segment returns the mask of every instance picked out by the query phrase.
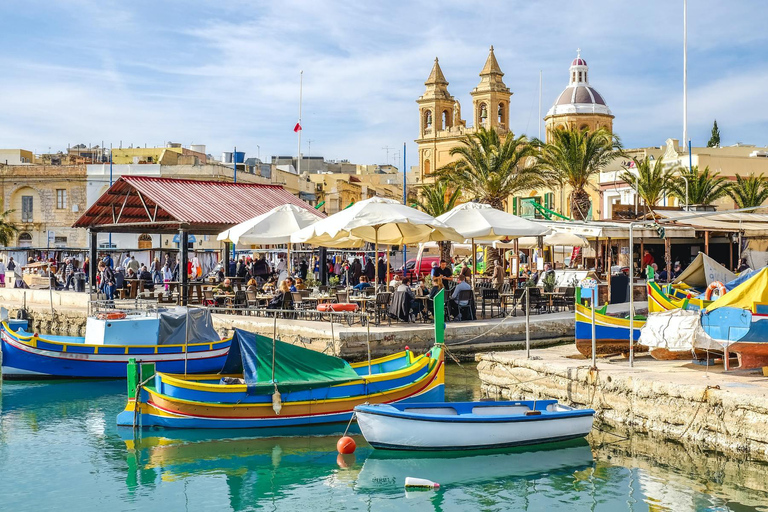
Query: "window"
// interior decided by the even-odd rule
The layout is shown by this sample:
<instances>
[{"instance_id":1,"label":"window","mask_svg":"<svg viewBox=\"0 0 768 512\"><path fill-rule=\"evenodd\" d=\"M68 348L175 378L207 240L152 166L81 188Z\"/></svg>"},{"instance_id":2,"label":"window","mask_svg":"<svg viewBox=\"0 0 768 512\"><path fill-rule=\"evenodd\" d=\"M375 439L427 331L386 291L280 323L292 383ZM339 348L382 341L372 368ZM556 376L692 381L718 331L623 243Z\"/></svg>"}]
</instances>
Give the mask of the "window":
<instances>
[{"instance_id":1,"label":"window","mask_svg":"<svg viewBox=\"0 0 768 512\"><path fill-rule=\"evenodd\" d=\"M22 204L21 212L22 222L33 222L33 196L21 196Z\"/></svg>"},{"instance_id":2,"label":"window","mask_svg":"<svg viewBox=\"0 0 768 512\"><path fill-rule=\"evenodd\" d=\"M67 243L67 237L65 236L55 236L54 239L54 245L58 247L66 247Z\"/></svg>"},{"instance_id":3,"label":"window","mask_svg":"<svg viewBox=\"0 0 768 512\"><path fill-rule=\"evenodd\" d=\"M66 189L56 189L57 206L55 207L58 209L67 209L67 193Z\"/></svg>"},{"instance_id":4,"label":"window","mask_svg":"<svg viewBox=\"0 0 768 512\"><path fill-rule=\"evenodd\" d=\"M424 161L424 174L429 174L431 173L431 169L430 160L428 159Z\"/></svg>"},{"instance_id":5,"label":"window","mask_svg":"<svg viewBox=\"0 0 768 512\"><path fill-rule=\"evenodd\" d=\"M18 238L18 243L19 247L30 247L32 244L32 236L28 233L21 233Z\"/></svg>"},{"instance_id":6,"label":"window","mask_svg":"<svg viewBox=\"0 0 768 512\"><path fill-rule=\"evenodd\" d=\"M498 110L497 114L498 118L498 123L502 125L504 124L504 103L499 103L498 106Z\"/></svg>"}]
</instances>

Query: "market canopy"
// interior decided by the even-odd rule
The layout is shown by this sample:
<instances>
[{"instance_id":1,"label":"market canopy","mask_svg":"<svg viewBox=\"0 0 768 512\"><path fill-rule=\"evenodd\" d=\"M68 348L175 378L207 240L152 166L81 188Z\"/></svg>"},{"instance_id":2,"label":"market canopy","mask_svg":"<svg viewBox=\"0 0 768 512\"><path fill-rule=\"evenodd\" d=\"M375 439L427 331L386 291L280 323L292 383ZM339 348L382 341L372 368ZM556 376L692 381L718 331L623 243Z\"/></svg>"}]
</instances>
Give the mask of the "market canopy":
<instances>
[{"instance_id":1,"label":"market canopy","mask_svg":"<svg viewBox=\"0 0 768 512\"><path fill-rule=\"evenodd\" d=\"M676 278L672 282L673 284L678 283L684 283L689 286L696 288L705 288L713 282L718 281L722 283L728 283L736 278L735 274L706 254L699 252L697 256L691 264Z\"/></svg>"},{"instance_id":2,"label":"market canopy","mask_svg":"<svg viewBox=\"0 0 768 512\"><path fill-rule=\"evenodd\" d=\"M729 232L742 232L751 237L768 237L768 214L737 212L712 214L708 212L703 212L701 217L692 217L697 212L670 210L662 210L655 212L658 216L674 221L678 219L681 224L694 227L699 230Z\"/></svg>"},{"instance_id":3,"label":"market canopy","mask_svg":"<svg viewBox=\"0 0 768 512\"><path fill-rule=\"evenodd\" d=\"M322 216L318 213L290 203L275 207L268 212L248 220L220 233L217 240L246 245L286 244L290 243L290 235L295 232L318 221Z\"/></svg>"},{"instance_id":4,"label":"market canopy","mask_svg":"<svg viewBox=\"0 0 768 512\"><path fill-rule=\"evenodd\" d=\"M475 203L470 202L459 205L436 219L453 228L467 239L486 240L499 240L505 238L514 238L526 236L536 236L543 235L548 232L549 228L538 223L532 222L494 208L487 204Z\"/></svg>"},{"instance_id":5,"label":"market canopy","mask_svg":"<svg viewBox=\"0 0 768 512\"><path fill-rule=\"evenodd\" d=\"M270 185L205 181L137 176L122 176L90 206L72 227L88 228L93 232L125 232L138 233L147 231L166 234L175 233L183 227L193 234L215 235L237 224L269 211L279 205L292 204L309 211L313 210L312 206L298 198L278 185Z\"/></svg>"}]
</instances>

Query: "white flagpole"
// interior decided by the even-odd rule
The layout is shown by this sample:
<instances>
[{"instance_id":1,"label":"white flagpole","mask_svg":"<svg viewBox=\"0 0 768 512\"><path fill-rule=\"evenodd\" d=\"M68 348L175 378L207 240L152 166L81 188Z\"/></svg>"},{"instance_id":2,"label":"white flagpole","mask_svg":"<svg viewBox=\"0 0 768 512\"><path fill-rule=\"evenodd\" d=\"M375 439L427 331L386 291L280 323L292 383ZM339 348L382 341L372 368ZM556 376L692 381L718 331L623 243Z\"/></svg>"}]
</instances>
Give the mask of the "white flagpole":
<instances>
[{"instance_id":1,"label":"white flagpole","mask_svg":"<svg viewBox=\"0 0 768 512\"><path fill-rule=\"evenodd\" d=\"M688 144L687 109L688 109L687 102L687 0L683 0L683 6L684 10L683 14L684 18L684 58L683 62L684 68L684 78L683 113L683 147L687 148Z\"/></svg>"},{"instance_id":2,"label":"white flagpole","mask_svg":"<svg viewBox=\"0 0 768 512\"><path fill-rule=\"evenodd\" d=\"M300 175L301 173L301 135L302 129L301 125L302 111L302 104L303 82L303 69L300 73L300 88L299 111L298 122L299 126L298 135L298 140L297 163L297 174Z\"/></svg>"},{"instance_id":3,"label":"white flagpole","mask_svg":"<svg viewBox=\"0 0 768 512\"><path fill-rule=\"evenodd\" d=\"M538 137L541 141L541 134L542 118L541 114L542 110L541 111L542 101L542 70L540 70L539 81L539 93L538 116Z\"/></svg>"}]
</instances>

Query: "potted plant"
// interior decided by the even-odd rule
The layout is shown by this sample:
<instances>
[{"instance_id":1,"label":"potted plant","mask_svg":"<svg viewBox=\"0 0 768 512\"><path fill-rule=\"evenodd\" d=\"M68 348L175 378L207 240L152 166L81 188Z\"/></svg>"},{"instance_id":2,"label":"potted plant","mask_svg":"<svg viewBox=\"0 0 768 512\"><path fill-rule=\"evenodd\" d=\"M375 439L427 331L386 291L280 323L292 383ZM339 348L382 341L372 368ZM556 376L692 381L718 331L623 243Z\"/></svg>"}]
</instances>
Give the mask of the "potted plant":
<instances>
[{"instance_id":1,"label":"potted plant","mask_svg":"<svg viewBox=\"0 0 768 512\"><path fill-rule=\"evenodd\" d=\"M546 272L541 280L544 292L553 292L556 285L556 276L555 272Z\"/></svg>"}]
</instances>

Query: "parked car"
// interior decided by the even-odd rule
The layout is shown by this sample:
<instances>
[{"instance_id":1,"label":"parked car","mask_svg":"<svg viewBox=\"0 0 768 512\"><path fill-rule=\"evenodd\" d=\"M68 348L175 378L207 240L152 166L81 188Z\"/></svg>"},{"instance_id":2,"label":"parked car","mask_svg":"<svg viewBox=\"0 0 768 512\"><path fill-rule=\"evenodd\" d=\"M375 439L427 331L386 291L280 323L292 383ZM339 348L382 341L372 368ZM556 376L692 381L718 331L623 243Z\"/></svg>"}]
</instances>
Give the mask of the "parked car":
<instances>
[{"instance_id":1,"label":"parked car","mask_svg":"<svg viewBox=\"0 0 768 512\"><path fill-rule=\"evenodd\" d=\"M412 278L420 276L425 276L430 274L433 267L433 263L438 267L440 262L440 257L436 256L423 256L420 261L419 267L416 268L417 259L413 258L406 261L406 268L407 276ZM403 266L397 269L397 273L403 274Z\"/></svg>"}]
</instances>

